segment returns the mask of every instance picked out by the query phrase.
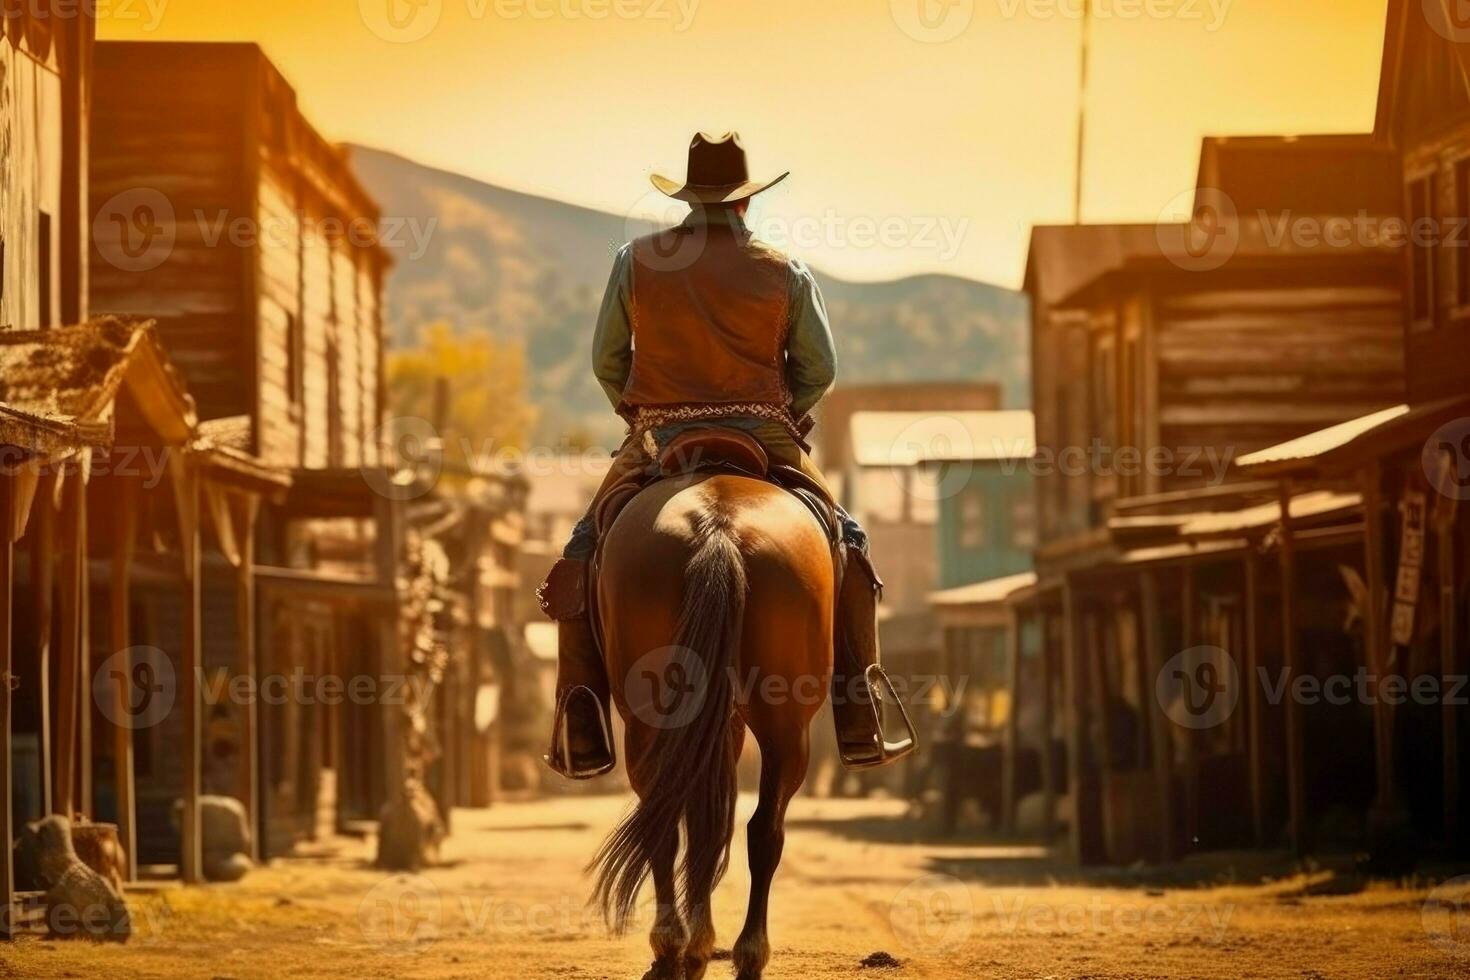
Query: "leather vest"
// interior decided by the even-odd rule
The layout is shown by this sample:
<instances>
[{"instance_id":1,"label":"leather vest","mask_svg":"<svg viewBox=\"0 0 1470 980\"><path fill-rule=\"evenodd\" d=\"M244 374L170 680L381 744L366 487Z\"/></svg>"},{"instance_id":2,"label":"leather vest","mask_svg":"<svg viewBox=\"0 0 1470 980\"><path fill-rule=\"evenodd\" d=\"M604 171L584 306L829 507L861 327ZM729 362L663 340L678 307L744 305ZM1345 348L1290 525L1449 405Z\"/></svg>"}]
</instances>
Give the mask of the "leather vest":
<instances>
[{"instance_id":1,"label":"leather vest","mask_svg":"<svg viewBox=\"0 0 1470 980\"><path fill-rule=\"evenodd\" d=\"M715 223L678 226L632 242L631 313L633 348L631 371L619 411L630 416L643 407L756 405L788 411L791 399L785 376L791 300L791 274L788 260L774 249L753 240L743 229Z\"/></svg>"}]
</instances>

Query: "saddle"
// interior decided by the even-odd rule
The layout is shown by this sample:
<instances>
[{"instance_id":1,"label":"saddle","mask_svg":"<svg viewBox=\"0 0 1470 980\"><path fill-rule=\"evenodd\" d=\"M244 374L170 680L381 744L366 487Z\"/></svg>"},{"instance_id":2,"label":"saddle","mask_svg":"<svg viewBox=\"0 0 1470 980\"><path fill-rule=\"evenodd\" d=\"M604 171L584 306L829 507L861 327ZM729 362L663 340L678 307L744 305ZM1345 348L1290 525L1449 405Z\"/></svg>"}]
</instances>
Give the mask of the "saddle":
<instances>
[{"instance_id":1,"label":"saddle","mask_svg":"<svg viewBox=\"0 0 1470 980\"><path fill-rule=\"evenodd\" d=\"M599 506L594 518L599 543L624 508L635 496L654 483L699 472L727 471L767 481L790 492L804 504L822 527L835 553L841 542L841 527L835 502L828 497L822 487L795 467L772 463L760 442L744 431L729 427L708 426L687 430L670 441L646 470L635 474L609 491Z\"/></svg>"}]
</instances>

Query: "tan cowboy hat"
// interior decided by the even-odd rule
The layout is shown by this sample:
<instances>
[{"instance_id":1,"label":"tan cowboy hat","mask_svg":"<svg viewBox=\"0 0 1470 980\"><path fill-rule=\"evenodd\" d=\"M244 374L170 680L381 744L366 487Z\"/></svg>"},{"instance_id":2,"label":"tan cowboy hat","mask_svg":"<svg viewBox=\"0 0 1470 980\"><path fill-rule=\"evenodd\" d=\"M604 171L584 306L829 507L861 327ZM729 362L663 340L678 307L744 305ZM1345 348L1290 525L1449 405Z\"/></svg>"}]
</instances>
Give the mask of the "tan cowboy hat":
<instances>
[{"instance_id":1,"label":"tan cowboy hat","mask_svg":"<svg viewBox=\"0 0 1470 980\"><path fill-rule=\"evenodd\" d=\"M656 189L667 196L690 203L714 204L731 203L748 198L777 184L788 176L788 171L771 180L763 182L750 180L744 148L738 133L731 132L717 138L701 133L695 135L689 146L686 181L680 182L655 173L650 178Z\"/></svg>"}]
</instances>

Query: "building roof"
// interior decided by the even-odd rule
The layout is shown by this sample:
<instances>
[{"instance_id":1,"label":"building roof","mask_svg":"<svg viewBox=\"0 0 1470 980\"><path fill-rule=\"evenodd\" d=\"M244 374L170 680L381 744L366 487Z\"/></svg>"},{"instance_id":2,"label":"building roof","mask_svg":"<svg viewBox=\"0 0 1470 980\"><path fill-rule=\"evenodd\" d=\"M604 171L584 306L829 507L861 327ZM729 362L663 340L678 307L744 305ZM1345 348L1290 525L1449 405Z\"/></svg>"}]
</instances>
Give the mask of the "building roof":
<instances>
[{"instance_id":1,"label":"building roof","mask_svg":"<svg viewBox=\"0 0 1470 980\"><path fill-rule=\"evenodd\" d=\"M1032 587L1038 582L1036 572L1028 572L930 593L930 604L938 607L975 606L1001 603L1016 592Z\"/></svg>"},{"instance_id":2,"label":"building roof","mask_svg":"<svg viewBox=\"0 0 1470 980\"><path fill-rule=\"evenodd\" d=\"M192 439L197 420L193 401L159 342L152 321L135 321L105 316L81 325L53 328L0 331L0 402L27 415L69 423L95 431L97 424L113 422L116 398L125 385L130 391L144 417L167 444L184 445Z\"/></svg>"},{"instance_id":3,"label":"building roof","mask_svg":"<svg viewBox=\"0 0 1470 980\"><path fill-rule=\"evenodd\" d=\"M1197 184L1196 206L1210 203L1209 192L1224 193L1241 216L1263 211L1275 214L1290 212L1301 215L1356 215L1360 210L1374 216L1396 216L1402 208L1400 178L1401 158L1393 148L1375 141L1371 133L1283 136L1211 137L1203 139Z\"/></svg>"},{"instance_id":4,"label":"building roof","mask_svg":"<svg viewBox=\"0 0 1470 980\"><path fill-rule=\"evenodd\" d=\"M1238 534L1273 527L1282 520L1279 500L1239 510L1196 515L1181 525L1178 530L1181 537L1210 536L1225 534ZM1292 520L1300 520L1354 510L1362 505L1362 496L1357 493L1343 493L1328 491L1315 491L1294 496L1289 503Z\"/></svg>"},{"instance_id":5,"label":"building roof","mask_svg":"<svg viewBox=\"0 0 1470 980\"><path fill-rule=\"evenodd\" d=\"M851 417L850 430L854 462L860 466L883 467L908 467L927 462L1025 460L1035 453L1035 427L1032 412L1020 410L982 412L858 412Z\"/></svg>"},{"instance_id":6,"label":"building roof","mask_svg":"<svg viewBox=\"0 0 1470 980\"><path fill-rule=\"evenodd\" d=\"M1299 437L1238 458L1234 465L1244 469L1268 465L1311 460L1347 445L1364 435L1392 421L1408 414L1411 408L1406 404L1400 404Z\"/></svg>"},{"instance_id":7,"label":"building roof","mask_svg":"<svg viewBox=\"0 0 1470 980\"><path fill-rule=\"evenodd\" d=\"M1104 273L1119 266L1132 257L1161 254L1157 226L1153 224L1130 225L1041 225L1033 227L1029 245L1024 287L1037 308L1050 308L1063 298Z\"/></svg>"}]
</instances>

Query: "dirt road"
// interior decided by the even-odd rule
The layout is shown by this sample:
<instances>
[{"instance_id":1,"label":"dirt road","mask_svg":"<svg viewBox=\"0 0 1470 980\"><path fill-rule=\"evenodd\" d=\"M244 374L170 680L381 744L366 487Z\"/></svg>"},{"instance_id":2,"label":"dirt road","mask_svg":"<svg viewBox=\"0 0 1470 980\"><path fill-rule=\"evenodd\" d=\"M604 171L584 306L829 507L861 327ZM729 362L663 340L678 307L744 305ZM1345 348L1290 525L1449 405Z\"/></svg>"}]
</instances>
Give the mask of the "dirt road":
<instances>
[{"instance_id":1,"label":"dirt road","mask_svg":"<svg viewBox=\"0 0 1470 980\"><path fill-rule=\"evenodd\" d=\"M1428 885L1386 886L1324 871L1279 877L1217 861L1151 873L1079 873L1033 849L915 840L898 804L801 800L794 806L783 866L773 898L772 980L842 977L943 978L1354 978L1470 976L1470 935L1426 896ZM0 949L0 976L91 977L371 977L640 978L649 958L644 933L611 939L583 904L587 889L580 870L626 802L612 797L504 804L490 811L460 811L441 866L418 876L387 876L369 867L370 842L345 841L256 872L241 884L167 891L133 898L137 935L126 945L61 942L29 936ZM715 900L721 947L729 946L742 923L745 883L743 844L737 840L733 869ZM883 952L899 965L863 967L862 960ZM710 977L729 977L729 962L715 962Z\"/></svg>"}]
</instances>

